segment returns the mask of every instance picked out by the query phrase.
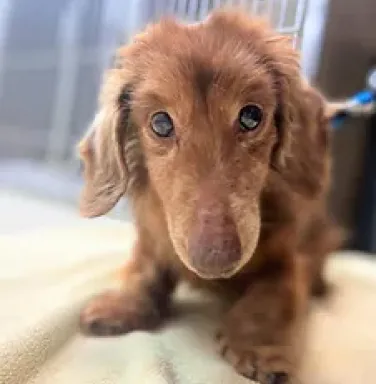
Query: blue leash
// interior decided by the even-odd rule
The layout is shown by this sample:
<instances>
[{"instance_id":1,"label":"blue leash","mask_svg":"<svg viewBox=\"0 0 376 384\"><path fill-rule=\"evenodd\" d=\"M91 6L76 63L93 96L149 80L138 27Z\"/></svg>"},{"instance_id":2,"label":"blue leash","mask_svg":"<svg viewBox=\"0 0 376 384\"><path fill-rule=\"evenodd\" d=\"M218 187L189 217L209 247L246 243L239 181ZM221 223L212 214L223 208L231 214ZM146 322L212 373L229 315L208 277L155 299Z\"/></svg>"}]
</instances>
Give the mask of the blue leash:
<instances>
[{"instance_id":1,"label":"blue leash","mask_svg":"<svg viewBox=\"0 0 376 384\"><path fill-rule=\"evenodd\" d=\"M332 125L335 129L340 127L345 120L349 117L354 116L369 115L376 112L376 91L372 90L364 90L359 92L349 99L343 103L343 108L340 109L332 119Z\"/></svg>"},{"instance_id":2,"label":"blue leash","mask_svg":"<svg viewBox=\"0 0 376 384\"><path fill-rule=\"evenodd\" d=\"M359 92L349 99L339 104L339 107L336 113L332 118L332 124L334 128L340 127L345 120L350 117L364 116L368 116L376 112L376 66L369 71L367 78L367 89Z\"/></svg>"}]
</instances>

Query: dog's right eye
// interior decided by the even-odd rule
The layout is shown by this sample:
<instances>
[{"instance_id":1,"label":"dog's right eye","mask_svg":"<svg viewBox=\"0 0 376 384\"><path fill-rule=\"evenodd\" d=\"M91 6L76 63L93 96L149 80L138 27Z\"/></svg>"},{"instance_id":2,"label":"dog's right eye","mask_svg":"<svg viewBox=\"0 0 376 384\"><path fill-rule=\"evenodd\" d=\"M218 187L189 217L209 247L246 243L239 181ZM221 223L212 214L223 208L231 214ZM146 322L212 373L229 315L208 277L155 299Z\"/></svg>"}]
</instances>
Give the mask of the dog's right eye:
<instances>
[{"instance_id":1,"label":"dog's right eye","mask_svg":"<svg viewBox=\"0 0 376 384\"><path fill-rule=\"evenodd\" d=\"M161 137L168 137L172 135L173 134L174 128L172 120L170 116L165 112L157 112L152 116L151 121L151 127L155 134Z\"/></svg>"},{"instance_id":2,"label":"dog's right eye","mask_svg":"<svg viewBox=\"0 0 376 384\"><path fill-rule=\"evenodd\" d=\"M245 132L254 131L260 125L262 118L262 112L261 108L256 105L251 104L245 106L240 110L238 118L240 125L240 127L241 131Z\"/></svg>"}]
</instances>

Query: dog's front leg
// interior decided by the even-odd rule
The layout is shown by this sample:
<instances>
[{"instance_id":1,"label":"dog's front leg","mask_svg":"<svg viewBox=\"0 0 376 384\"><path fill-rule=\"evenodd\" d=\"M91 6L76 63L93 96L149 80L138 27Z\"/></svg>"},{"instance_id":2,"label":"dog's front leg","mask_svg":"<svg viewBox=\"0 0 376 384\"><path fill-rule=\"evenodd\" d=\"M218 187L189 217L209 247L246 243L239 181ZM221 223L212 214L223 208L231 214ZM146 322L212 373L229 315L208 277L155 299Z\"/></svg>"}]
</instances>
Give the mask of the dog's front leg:
<instances>
[{"instance_id":1,"label":"dog's front leg","mask_svg":"<svg viewBox=\"0 0 376 384\"><path fill-rule=\"evenodd\" d=\"M225 318L223 327L218 336L220 350L223 356L242 374L261 383L274 384L289 383L296 382L292 379L296 377L298 361L302 351L303 327L307 301L307 287L303 276L299 276L299 269L293 267L294 271L282 271L278 274L273 274L269 277L263 276L257 281L252 282L245 294L230 310Z\"/></svg>"},{"instance_id":2,"label":"dog's front leg","mask_svg":"<svg viewBox=\"0 0 376 384\"><path fill-rule=\"evenodd\" d=\"M168 269L167 265L163 265L154 258L151 249L147 250L139 240L134 250L134 257L124 270L122 287L117 290L105 292L92 299L82 311L80 321L82 330L87 333L99 336L106 336L122 334L135 330L150 330L156 328L168 314L171 294L175 286L176 280L174 274Z\"/></svg>"}]
</instances>

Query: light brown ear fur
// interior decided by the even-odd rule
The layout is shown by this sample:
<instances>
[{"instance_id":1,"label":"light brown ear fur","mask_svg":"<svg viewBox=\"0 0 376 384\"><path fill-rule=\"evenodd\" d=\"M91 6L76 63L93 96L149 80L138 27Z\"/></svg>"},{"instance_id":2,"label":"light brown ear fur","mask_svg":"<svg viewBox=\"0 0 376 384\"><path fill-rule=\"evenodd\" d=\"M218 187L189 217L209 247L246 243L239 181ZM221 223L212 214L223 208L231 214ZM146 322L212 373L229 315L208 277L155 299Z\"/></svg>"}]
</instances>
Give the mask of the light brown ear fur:
<instances>
[{"instance_id":1,"label":"light brown ear fur","mask_svg":"<svg viewBox=\"0 0 376 384\"><path fill-rule=\"evenodd\" d=\"M275 85L278 101L278 109L276 115L276 122L279 133L279 141L275 152L275 156L274 160L277 167L284 167L286 164L286 156L290 155L294 125L299 124L297 114L298 112L295 107L296 100L299 96L299 90L298 90L300 79L299 57L297 53L293 48L290 40L288 37L276 35L266 39L266 46L270 52L266 55L271 59L269 65L271 70L274 75Z\"/></svg>"},{"instance_id":2,"label":"light brown ear fur","mask_svg":"<svg viewBox=\"0 0 376 384\"><path fill-rule=\"evenodd\" d=\"M305 149L312 153L312 147L322 151L322 157L317 152L313 157L320 158L323 162L327 148L328 131L328 119L325 113L326 104L319 92L309 85L307 81L302 77L299 61L299 54L295 51L289 38L282 36L275 36L266 40L267 46L270 51L269 56L273 59L270 63L274 75L278 101L278 109L276 118L276 122L279 133L279 142L276 151L275 165L283 172L283 168L291 166L293 161L301 158L305 159L306 154L297 148L302 146L301 141L308 145Z\"/></svg>"},{"instance_id":3,"label":"light brown ear fur","mask_svg":"<svg viewBox=\"0 0 376 384\"><path fill-rule=\"evenodd\" d=\"M131 113L132 97L137 77L138 70L137 59L144 46L133 43L125 47L120 47L116 53L114 66L105 73L99 97L99 107L98 112L91 126L79 145L79 153L84 165L84 176L85 182L80 201L80 210L82 215L86 217L95 217L107 213L125 193L130 194L134 191L142 189L146 185L147 177L143 154L137 130L132 121Z\"/></svg>"},{"instance_id":4,"label":"light brown ear fur","mask_svg":"<svg viewBox=\"0 0 376 384\"><path fill-rule=\"evenodd\" d=\"M84 172L85 184L81 195L80 204L80 211L83 216L88 217L96 217L108 212L118 201L125 192L127 187L127 171L123 154L122 141L120 126L120 112L116 106L106 106L98 115L89 131L79 144L79 152L84 164Z\"/></svg>"},{"instance_id":5,"label":"light brown ear fur","mask_svg":"<svg viewBox=\"0 0 376 384\"><path fill-rule=\"evenodd\" d=\"M293 135L293 139L290 143L289 155L286 159L286 166L281 172L282 177L286 180L295 191L309 198L317 198L327 192L330 185L329 181L331 167L330 148L331 138L329 122L326 112L326 102L320 93L300 79L294 94L291 106L293 119L290 128Z\"/></svg>"},{"instance_id":6,"label":"light brown ear fur","mask_svg":"<svg viewBox=\"0 0 376 384\"><path fill-rule=\"evenodd\" d=\"M328 184L330 165L328 153L330 133L326 102L320 93L308 84L301 74L298 55L287 38L278 36L266 40L270 50L269 55L273 58L270 64L275 77L278 102L278 108L276 118L276 123L279 133L279 141L275 151L274 165L284 180L288 182L296 192L310 198L316 197L324 191Z\"/></svg>"}]
</instances>

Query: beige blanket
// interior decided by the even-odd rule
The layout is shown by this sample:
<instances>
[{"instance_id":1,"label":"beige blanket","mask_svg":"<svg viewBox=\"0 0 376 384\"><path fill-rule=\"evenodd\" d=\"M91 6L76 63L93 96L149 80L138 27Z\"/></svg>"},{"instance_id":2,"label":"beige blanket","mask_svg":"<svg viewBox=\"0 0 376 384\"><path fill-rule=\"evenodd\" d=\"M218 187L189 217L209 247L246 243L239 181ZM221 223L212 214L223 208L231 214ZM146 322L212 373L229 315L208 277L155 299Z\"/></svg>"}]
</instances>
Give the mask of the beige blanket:
<instances>
[{"instance_id":1,"label":"beige blanket","mask_svg":"<svg viewBox=\"0 0 376 384\"><path fill-rule=\"evenodd\" d=\"M69 227L16 234L0 237L0 384L34 383L39 384L163 384L240 384L249 382L235 373L216 353L212 337L221 310L213 300L182 289L177 300L179 316L157 333L136 332L127 336L109 339L87 339L77 332L78 311L89 296L102 289L116 283L115 269L124 262L134 237L133 229L129 225L108 220L82 221ZM359 255L344 254L333 259L329 268L330 279L337 285L337 293L330 302L315 305L310 321L310 341L300 382L306 384L371 384L376 382L376 262Z\"/></svg>"}]
</instances>

